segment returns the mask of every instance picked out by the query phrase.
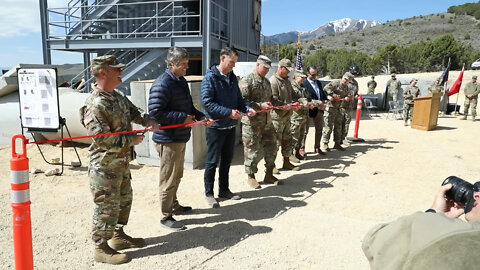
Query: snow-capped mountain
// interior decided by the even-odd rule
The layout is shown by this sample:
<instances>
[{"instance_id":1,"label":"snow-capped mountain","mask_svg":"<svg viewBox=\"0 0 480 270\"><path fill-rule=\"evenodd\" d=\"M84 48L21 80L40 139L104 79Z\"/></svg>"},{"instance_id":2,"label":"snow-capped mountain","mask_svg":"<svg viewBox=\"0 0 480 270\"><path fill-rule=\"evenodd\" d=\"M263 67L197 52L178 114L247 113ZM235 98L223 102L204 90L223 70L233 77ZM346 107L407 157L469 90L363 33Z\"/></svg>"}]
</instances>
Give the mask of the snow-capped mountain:
<instances>
[{"instance_id":1,"label":"snow-capped mountain","mask_svg":"<svg viewBox=\"0 0 480 270\"><path fill-rule=\"evenodd\" d=\"M380 25L380 23L376 21L371 21L360 19L343 18L338 20L332 21L322 25L311 31L304 32L302 31L292 31L284 33L277 34L270 36L266 36L262 37L262 42L267 43L287 43L290 41L296 41L299 33L301 39L310 39L331 34L339 33L348 31L352 31Z\"/></svg>"}]
</instances>

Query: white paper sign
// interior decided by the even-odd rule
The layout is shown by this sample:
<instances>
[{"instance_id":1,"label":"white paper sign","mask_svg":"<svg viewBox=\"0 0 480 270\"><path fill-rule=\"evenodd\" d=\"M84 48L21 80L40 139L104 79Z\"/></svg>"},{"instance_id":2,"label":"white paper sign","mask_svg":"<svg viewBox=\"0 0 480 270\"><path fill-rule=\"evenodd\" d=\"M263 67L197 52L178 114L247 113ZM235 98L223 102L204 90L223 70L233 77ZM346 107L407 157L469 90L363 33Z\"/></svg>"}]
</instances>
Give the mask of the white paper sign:
<instances>
[{"instance_id":1,"label":"white paper sign","mask_svg":"<svg viewBox=\"0 0 480 270\"><path fill-rule=\"evenodd\" d=\"M28 128L34 130L59 130L60 124L57 82L56 69L52 68L21 68L17 70L20 102L20 106L21 120L23 128Z\"/></svg>"}]
</instances>

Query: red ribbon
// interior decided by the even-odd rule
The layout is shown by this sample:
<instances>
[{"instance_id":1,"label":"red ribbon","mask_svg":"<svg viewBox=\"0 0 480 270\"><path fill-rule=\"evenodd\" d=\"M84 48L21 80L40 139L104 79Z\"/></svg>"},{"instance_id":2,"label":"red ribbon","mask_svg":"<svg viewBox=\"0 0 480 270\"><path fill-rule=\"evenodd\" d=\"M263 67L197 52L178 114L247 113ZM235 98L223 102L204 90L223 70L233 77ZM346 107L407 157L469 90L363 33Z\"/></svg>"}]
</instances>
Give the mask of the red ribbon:
<instances>
[{"instance_id":1,"label":"red ribbon","mask_svg":"<svg viewBox=\"0 0 480 270\"><path fill-rule=\"evenodd\" d=\"M141 130L122 131L120 132L106 133L91 135L81 136L66 138L48 140L38 141L32 141L30 140L27 142L28 144L33 143L39 144L44 143L56 142L74 140L89 138L117 135L136 133L143 133L147 131L147 129L139 129ZM207 123L209 121L205 120L200 120L202 121L198 121L190 123L185 123L162 126L158 127L158 129L168 129L182 127L187 127ZM285 105L275 106L268 109L256 111L256 113L264 112L279 108L296 107L300 107L304 105L298 104L287 104ZM225 120L229 118L229 117L219 119L211 120L209 122L214 122ZM244 116L249 114L245 113Z\"/></svg>"}]
</instances>

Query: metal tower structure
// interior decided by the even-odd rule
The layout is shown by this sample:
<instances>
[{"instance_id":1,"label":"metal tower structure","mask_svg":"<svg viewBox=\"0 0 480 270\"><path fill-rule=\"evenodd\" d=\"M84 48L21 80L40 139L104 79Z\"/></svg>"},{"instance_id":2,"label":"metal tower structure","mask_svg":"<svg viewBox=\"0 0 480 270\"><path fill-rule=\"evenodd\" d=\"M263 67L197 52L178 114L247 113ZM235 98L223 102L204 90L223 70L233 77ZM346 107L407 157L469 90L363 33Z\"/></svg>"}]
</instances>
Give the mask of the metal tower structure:
<instances>
[{"instance_id":1,"label":"metal tower structure","mask_svg":"<svg viewBox=\"0 0 480 270\"><path fill-rule=\"evenodd\" d=\"M122 62L127 64L122 77L124 83L118 88L129 94L129 81L154 79L165 70L164 60L169 46L177 46L187 48L191 56L189 74L200 75L213 63L218 62L219 50L227 45L239 50L239 61L253 61L260 52L260 28L261 0L139 0L71 0L63 7L49 7L48 0L39 0L42 32L43 55L45 64L51 64L51 51L56 50L83 53L84 70L71 80L74 82L84 78L88 87L91 81L89 70L90 60L98 55L113 54Z\"/></svg>"}]
</instances>

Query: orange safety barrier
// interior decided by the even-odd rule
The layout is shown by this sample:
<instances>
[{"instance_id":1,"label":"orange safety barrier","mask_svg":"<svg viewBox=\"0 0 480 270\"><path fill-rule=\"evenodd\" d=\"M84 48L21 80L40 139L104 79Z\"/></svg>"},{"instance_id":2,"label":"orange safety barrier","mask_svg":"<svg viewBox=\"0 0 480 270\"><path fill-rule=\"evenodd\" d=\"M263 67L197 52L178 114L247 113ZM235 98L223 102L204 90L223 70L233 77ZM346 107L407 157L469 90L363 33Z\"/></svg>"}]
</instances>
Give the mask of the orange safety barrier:
<instances>
[{"instance_id":1,"label":"orange safety barrier","mask_svg":"<svg viewBox=\"0 0 480 270\"><path fill-rule=\"evenodd\" d=\"M33 269L32 235L31 230L30 200L29 183L29 162L26 153L26 145L29 141L22 135L16 135L12 137L12 157L10 161L11 179L11 201L13 221L13 238L14 246L15 266L16 270ZM23 153L19 154L16 152L15 145L16 139L21 139Z\"/></svg>"},{"instance_id":2,"label":"orange safety barrier","mask_svg":"<svg viewBox=\"0 0 480 270\"><path fill-rule=\"evenodd\" d=\"M361 94L358 97L356 114L355 129L353 139L350 140L354 141L359 142L365 141L363 139L359 138L358 137L359 124L360 122L361 112L363 104L363 98Z\"/></svg>"}]
</instances>

